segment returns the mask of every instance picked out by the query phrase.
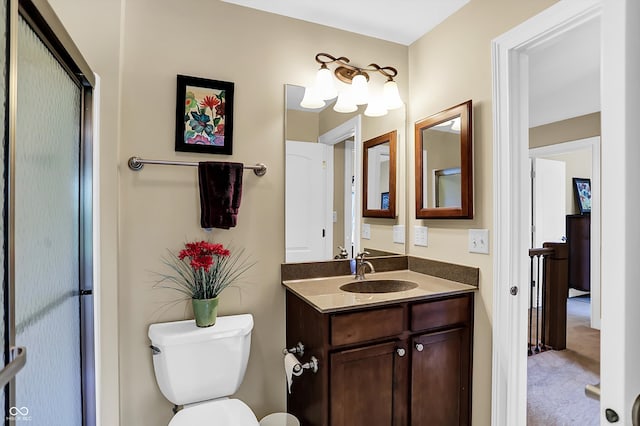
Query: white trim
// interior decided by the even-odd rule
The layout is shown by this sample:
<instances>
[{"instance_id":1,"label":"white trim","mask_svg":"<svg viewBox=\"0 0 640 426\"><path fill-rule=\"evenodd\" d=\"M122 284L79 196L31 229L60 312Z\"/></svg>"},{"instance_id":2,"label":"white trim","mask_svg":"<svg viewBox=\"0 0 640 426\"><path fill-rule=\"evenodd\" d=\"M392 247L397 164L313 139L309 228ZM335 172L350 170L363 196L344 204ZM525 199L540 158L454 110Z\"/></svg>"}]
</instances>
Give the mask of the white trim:
<instances>
[{"instance_id":1,"label":"white trim","mask_svg":"<svg viewBox=\"0 0 640 426\"><path fill-rule=\"evenodd\" d=\"M600 14L600 0L563 0L492 41L494 129L493 164L494 221L493 244L494 248L492 394L492 425L526 425L526 291L520 291L516 297L510 295L510 287L516 285L526 289L527 259L520 253L526 253L529 237L528 223L530 210L528 164L528 86L526 49L554 38Z\"/></svg>"},{"instance_id":2,"label":"white trim","mask_svg":"<svg viewBox=\"0 0 640 426\"><path fill-rule=\"evenodd\" d=\"M324 259L332 259L333 257L334 246L333 237L333 229L334 225L333 220L334 171L334 145L328 145L322 144L324 147L323 153L325 169L325 189L324 194L325 198L324 203L325 210L324 221L324 227L325 233L323 242L324 248Z\"/></svg>"},{"instance_id":3,"label":"white trim","mask_svg":"<svg viewBox=\"0 0 640 426\"><path fill-rule=\"evenodd\" d=\"M355 150L355 164L358 165L354 170L355 182L355 200L362 200L361 186L358 182L362 182L362 139L361 123L362 119L360 113L340 125L319 136L318 142L323 144L334 145L349 138L353 137ZM361 218L361 203L356 202L354 208L354 214L357 219L354 231L354 249L357 254L360 250Z\"/></svg>"},{"instance_id":4,"label":"white trim","mask_svg":"<svg viewBox=\"0 0 640 426\"><path fill-rule=\"evenodd\" d=\"M101 426L102 420L102 358L101 343L102 339L101 310L102 289L100 280L101 274L101 237L100 228L101 222L100 185L100 114L101 92L101 79L99 75L94 73L95 82L93 90L92 111L93 130L92 139L93 158L92 171L92 208L93 260L93 299L94 321L94 356L95 392L96 426Z\"/></svg>"},{"instance_id":5,"label":"white trim","mask_svg":"<svg viewBox=\"0 0 640 426\"><path fill-rule=\"evenodd\" d=\"M350 175L354 177L354 154L355 146L353 140L347 140L345 143L345 155L344 168L345 172L344 189L344 209L343 213L344 217L344 238L345 244L349 247L345 247L349 253L349 257L355 257L356 252L357 254L355 243L352 239L353 231L351 221L346 219L351 217L353 204L352 195L352 183L345 177Z\"/></svg>"},{"instance_id":6,"label":"white trim","mask_svg":"<svg viewBox=\"0 0 640 426\"><path fill-rule=\"evenodd\" d=\"M601 140L599 136L535 148L529 149L529 158L561 154L579 150L590 149L592 157L591 169L592 173L591 180L592 201L591 220L591 239L590 246L591 268L590 274L591 290L591 327L595 329L600 329L601 325L601 250L601 177L600 173L601 155Z\"/></svg>"}]
</instances>

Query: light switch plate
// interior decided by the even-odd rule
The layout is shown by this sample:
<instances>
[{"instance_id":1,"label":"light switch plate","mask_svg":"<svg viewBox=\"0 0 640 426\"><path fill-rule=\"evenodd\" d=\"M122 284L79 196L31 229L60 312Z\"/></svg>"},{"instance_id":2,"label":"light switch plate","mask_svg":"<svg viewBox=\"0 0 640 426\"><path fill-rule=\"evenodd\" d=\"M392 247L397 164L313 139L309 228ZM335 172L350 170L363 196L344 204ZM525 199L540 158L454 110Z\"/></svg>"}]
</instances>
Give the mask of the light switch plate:
<instances>
[{"instance_id":1,"label":"light switch plate","mask_svg":"<svg viewBox=\"0 0 640 426\"><path fill-rule=\"evenodd\" d=\"M393 228L393 242L396 243L400 244L404 244L405 240L405 226L403 225L394 225Z\"/></svg>"},{"instance_id":2,"label":"light switch plate","mask_svg":"<svg viewBox=\"0 0 640 426\"><path fill-rule=\"evenodd\" d=\"M362 223L361 233L361 237L364 239L371 239L371 228L370 224L364 223L363 225Z\"/></svg>"},{"instance_id":3,"label":"light switch plate","mask_svg":"<svg viewBox=\"0 0 640 426\"><path fill-rule=\"evenodd\" d=\"M333 215L332 217L333 223L336 223L338 220L338 216L337 211L333 211Z\"/></svg>"},{"instance_id":4,"label":"light switch plate","mask_svg":"<svg viewBox=\"0 0 640 426\"><path fill-rule=\"evenodd\" d=\"M469 229L468 252L474 253L489 254L489 233L488 229Z\"/></svg>"},{"instance_id":5,"label":"light switch plate","mask_svg":"<svg viewBox=\"0 0 640 426\"><path fill-rule=\"evenodd\" d=\"M428 245L428 228L424 226L414 226L414 245L417 246L422 246L427 247Z\"/></svg>"}]
</instances>

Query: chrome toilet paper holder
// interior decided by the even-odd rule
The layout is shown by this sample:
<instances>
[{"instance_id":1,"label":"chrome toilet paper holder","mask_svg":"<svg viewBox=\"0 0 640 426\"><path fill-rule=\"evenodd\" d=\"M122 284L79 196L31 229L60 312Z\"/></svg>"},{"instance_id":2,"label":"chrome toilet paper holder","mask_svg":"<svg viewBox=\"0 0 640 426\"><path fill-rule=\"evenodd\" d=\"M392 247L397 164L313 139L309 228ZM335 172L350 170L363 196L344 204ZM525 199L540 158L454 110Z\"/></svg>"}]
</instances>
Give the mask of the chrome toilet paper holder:
<instances>
[{"instance_id":1,"label":"chrome toilet paper holder","mask_svg":"<svg viewBox=\"0 0 640 426\"><path fill-rule=\"evenodd\" d=\"M298 342L294 347L288 349L286 348L282 351L284 355L289 354L287 353L296 354L302 357L304 354L304 346L302 342Z\"/></svg>"},{"instance_id":2,"label":"chrome toilet paper holder","mask_svg":"<svg viewBox=\"0 0 640 426\"><path fill-rule=\"evenodd\" d=\"M314 356L312 356L309 362L307 362L303 364L296 364L293 369L294 373L298 373L305 370L309 370L313 372L313 373L317 373L318 369L318 359Z\"/></svg>"}]
</instances>

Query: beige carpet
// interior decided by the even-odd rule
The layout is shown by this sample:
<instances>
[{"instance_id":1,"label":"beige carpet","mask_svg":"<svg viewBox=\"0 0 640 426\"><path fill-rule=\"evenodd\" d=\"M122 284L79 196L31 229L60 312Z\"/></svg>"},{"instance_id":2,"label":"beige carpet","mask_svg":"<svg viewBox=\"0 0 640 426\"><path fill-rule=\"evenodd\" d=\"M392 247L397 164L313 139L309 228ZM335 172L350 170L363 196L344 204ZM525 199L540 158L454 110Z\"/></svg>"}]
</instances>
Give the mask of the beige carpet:
<instances>
[{"instance_id":1,"label":"beige carpet","mask_svg":"<svg viewBox=\"0 0 640 426\"><path fill-rule=\"evenodd\" d=\"M590 307L588 297L577 297L569 299L567 307L568 314L567 329L567 349L562 351L548 351L528 357L528 402L527 425L532 426L570 426L575 425L586 426L599 424L599 402L586 397L584 393L585 384L599 384L600 332L589 327L589 315Z\"/></svg>"}]
</instances>

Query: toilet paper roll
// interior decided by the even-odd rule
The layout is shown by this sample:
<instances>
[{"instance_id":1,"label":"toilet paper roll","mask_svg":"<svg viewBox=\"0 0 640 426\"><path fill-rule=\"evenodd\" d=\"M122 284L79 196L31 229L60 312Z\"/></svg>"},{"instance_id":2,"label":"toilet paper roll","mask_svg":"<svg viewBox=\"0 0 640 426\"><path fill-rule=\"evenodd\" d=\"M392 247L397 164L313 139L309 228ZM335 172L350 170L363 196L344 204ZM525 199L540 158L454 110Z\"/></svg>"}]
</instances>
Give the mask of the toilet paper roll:
<instances>
[{"instance_id":1,"label":"toilet paper roll","mask_svg":"<svg viewBox=\"0 0 640 426\"><path fill-rule=\"evenodd\" d=\"M299 376L304 372L299 361L294 354L289 353L284 356L284 366L287 383L288 388L288 392L291 393L291 387L293 376ZM295 366L299 366L298 370L294 372Z\"/></svg>"}]
</instances>

